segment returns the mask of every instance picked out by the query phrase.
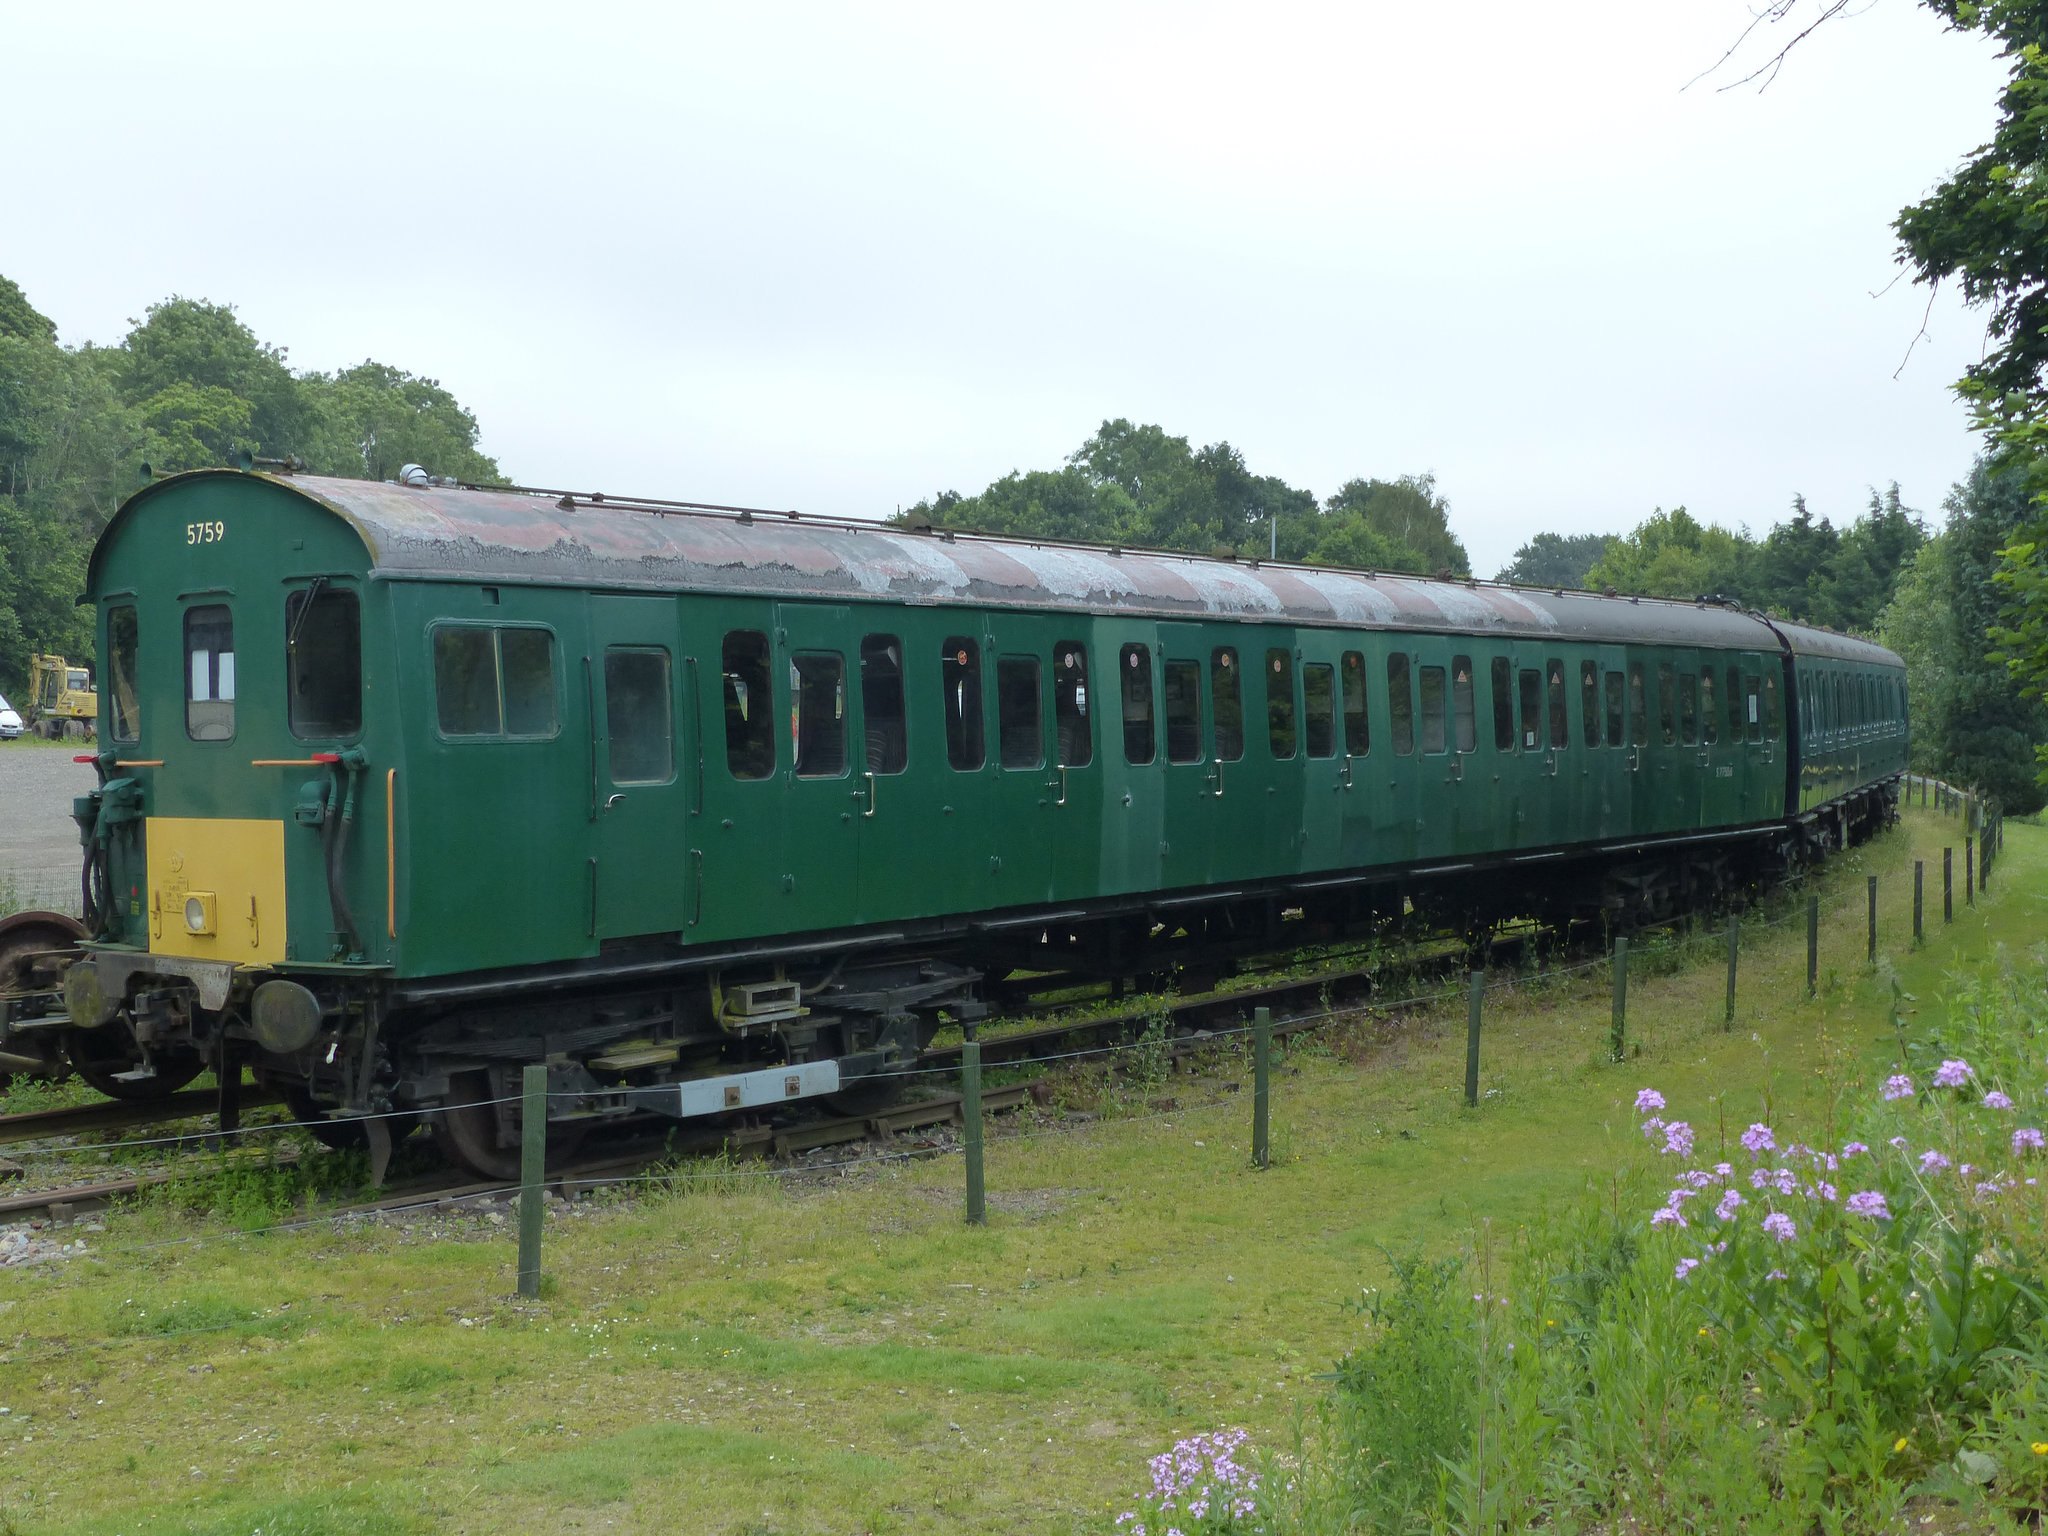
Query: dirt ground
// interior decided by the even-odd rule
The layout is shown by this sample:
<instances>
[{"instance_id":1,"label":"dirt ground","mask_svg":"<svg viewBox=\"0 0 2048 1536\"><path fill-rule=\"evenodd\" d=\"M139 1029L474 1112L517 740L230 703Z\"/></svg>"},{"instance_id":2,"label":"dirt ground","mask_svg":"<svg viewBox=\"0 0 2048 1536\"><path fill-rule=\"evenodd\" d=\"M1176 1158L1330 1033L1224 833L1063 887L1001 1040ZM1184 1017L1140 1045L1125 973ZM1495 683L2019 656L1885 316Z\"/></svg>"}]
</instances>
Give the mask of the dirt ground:
<instances>
[{"instance_id":1,"label":"dirt ground","mask_svg":"<svg viewBox=\"0 0 2048 1536\"><path fill-rule=\"evenodd\" d=\"M74 762L72 745L31 745L25 740L0 743L0 908L46 907L77 913L80 852L77 827L70 817L72 799L95 786L93 766Z\"/></svg>"}]
</instances>

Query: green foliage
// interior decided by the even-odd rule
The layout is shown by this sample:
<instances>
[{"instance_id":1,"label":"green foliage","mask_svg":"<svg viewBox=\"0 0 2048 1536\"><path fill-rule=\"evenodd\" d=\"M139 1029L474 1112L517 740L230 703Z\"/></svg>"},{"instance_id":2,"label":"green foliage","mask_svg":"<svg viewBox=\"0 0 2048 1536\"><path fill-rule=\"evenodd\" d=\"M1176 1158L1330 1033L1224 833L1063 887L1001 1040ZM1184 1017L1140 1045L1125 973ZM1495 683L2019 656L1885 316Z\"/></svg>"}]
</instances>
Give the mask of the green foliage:
<instances>
[{"instance_id":1,"label":"green foliage","mask_svg":"<svg viewBox=\"0 0 2048 1536\"><path fill-rule=\"evenodd\" d=\"M501 480L496 462L479 451L477 420L440 384L371 360L332 375L292 373L285 349L262 342L229 306L175 296L149 308L118 348L61 347L54 323L33 309L17 285L0 276L0 695L21 696L29 653L44 650L91 663L93 616L75 606L91 545L122 498L137 487L140 464L162 473L225 465L241 450L269 458L299 457L317 474L389 480L406 461L473 483Z\"/></svg>"},{"instance_id":2,"label":"green foliage","mask_svg":"<svg viewBox=\"0 0 2048 1536\"><path fill-rule=\"evenodd\" d=\"M2013 649L2012 631L1999 625L1999 551L2009 545L2031 511L2025 472L2009 463L2001 467L1986 459L1948 499L1946 526L1907 561L1892 599L1879 616L1877 635L1907 661L1913 768L1984 790L2014 815L2037 811L2047 798L2035 774L2036 744L2048 737L2048 707L1991 652L1994 641Z\"/></svg>"},{"instance_id":3,"label":"green foliage","mask_svg":"<svg viewBox=\"0 0 2048 1536\"><path fill-rule=\"evenodd\" d=\"M1449 507L1429 476L1350 481L1326 502L1277 478L1253 475L1237 448L1222 442L1199 448L1157 426L1107 420L1058 470L1015 471L970 498L949 491L911 507L898 519L1014 536L1264 557L1328 566L1433 573L1444 567L1466 575L1470 560L1448 525Z\"/></svg>"},{"instance_id":4,"label":"green foliage","mask_svg":"<svg viewBox=\"0 0 2048 1536\"><path fill-rule=\"evenodd\" d=\"M1659 509L1627 535L1615 540L1603 556L1587 570L1586 585L1596 588L1610 585L1622 593L1688 599L1705 594L1739 595L1754 545L1746 536L1695 520L1683 506L1667 511Z\"/></svg>"},{"instance_id":5,"label":"green foliage","mask_svg":"<svg viewBox=\"0 0 2048 1536\"><path fill-rule=\"evenodd\" d=\"M1496 577L1500 581L1529 586L1572 589L1585 588L1591 568L1605 556L1615 541L1615 536L1602 534L1566 535L1545 532L1536 535L1517 550L1511 562Z\"/></svg>"}]
</instances>

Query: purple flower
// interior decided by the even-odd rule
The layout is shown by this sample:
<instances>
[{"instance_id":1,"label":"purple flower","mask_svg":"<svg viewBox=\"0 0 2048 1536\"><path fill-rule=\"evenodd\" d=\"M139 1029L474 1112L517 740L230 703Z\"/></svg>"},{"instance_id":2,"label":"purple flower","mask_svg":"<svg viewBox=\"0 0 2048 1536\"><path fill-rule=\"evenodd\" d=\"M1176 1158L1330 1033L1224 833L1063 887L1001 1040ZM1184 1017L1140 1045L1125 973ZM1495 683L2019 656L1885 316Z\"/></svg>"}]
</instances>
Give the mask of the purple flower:
<instances>
[{"instance_id":1,"label":"purple flower","mask_svg":"<svg viewBox=\"0 0 2048 1536\"><path fill-rule=\"evenodd\" d=\"M1651 1226L1675 1225L1684 1229L1688 1224L1678 1209L1672 1205L1659 1208L1651 1214Z\"/></svg>"},{"instance_id":2,"label":"purple flower","mask_svg":"<svg viewBox=\"0 0 2048 1536\"><path fill-rule=\"evenodd\" d=\"M1661 1118L1653 1116L1643 1121L1640 1129L1646 1139L1653 1138L1656 1132L1664 1128L1665 1123Z\"/></svg>"},{"instance_id":3,"label":"purple flower","mask_svg":"<svg viewBox=\"0 0 2048 1536\"><path fill-rule=\"evenodd\" d=\"M1695 1190L1704 1190L1715 1182L1713 1175L1701 1170L1689 1170L1678 1177Z\"/></svg>"},{"instance_id":4,"label":"purple flower","mask_svg":"<svg viewBox=\"0 0 2048 1536\"><path fill-rule=\"evenodd\" d=\"M1670 1191L1666 1202L1671 1208L1676 1209L1685 1201L1696 1197L1697 1191L1693 1188L1681 1186Z\"/></svg>"},{"instance_id":5,"label":"purple flower","mask_svg":"<svg viewBox=\"0 0 2048 1536\"><path fill-rule=\"evenodd\" d=\"M1666 1101L1663 1095L1653 1088L1642 1088L1636 1096L1634 1103L1635 1111L1639 1114L1661 1110L1666 1107Z\"/></svg>"},{"instance_id":6,"label":"purple flower","mask_svg":"<svg viewBox=\"0 0 2048 1536\"><path fill-rule=\"evenodd\" d=\"M1744 1198L1737 1190L1729 1189L1724 1194L1715 1209L1716 1216L1724 1221L1733 1219L1740 1207L1746 1203Z\"/></svg>"},{"instance_id":7,"label":"purple flower","mask_svg":"<svg viewBox=\"0 0 2048 1536\"><path fill-rule=\"evenodd\" d=\"M1769 1270L1766 1279L1777 1281L1782 1281L1788 1278L1786 1272L1778 1269Z\"/></svg>"},{"instance_id":8,"label":"purple flower","mask_svg":"<svg viewBox=\"0 0 2048 1536\"><path fill-rule=\"evenodd\" d=\"M1771 1127L1762 1123L1753 1123L1740 1137L1740 1144L1754 1156L1761 1156L1765 1151L1775 1151L1777 1146Z\"/></svg>"},{"instance_id":9,"label":"purple flower","mask_svg":"<svg viewBox=\"0 0 2048 1536\"><path fill-rule=\"evenodd\" d=\"M1919 1160L1920 1171L1925 1174L1943 1171L1951 1167L1951 1160L1938 1150L1930 1150L1922 1154Z\"/></svg>"},{"instance_id":10,"label":"purple flower","mask_svg":"<svg viewBox=\"0 0 2048 1536\"><path fill-rule=\"evenodd\" d=\"M1842 1150L1842 1157L1851 1157L1866 1154L1869 1150L1867 1145L1858 1141L1852 1141L1845 1144Z\"/></svg>"},{"instance_id":11,"label":"purple flower","mask_svg":"<svg viewBox=\"0 0 2048 1536\"><path fill-rule=\"evenodd\" d=\"M1805 1193L1808 1198L1816 1198L1832 1203L1837 1197L1837 1190L1835 1186L1824 1181L1819 1181L1814 1185L1807 1188Z\"/></svg>"},{"instance_id":12,"label":"purple flower","mask_svg":"<svg viewBox=\"0 0 2048 1536\"><path fill-rule=\"evenodd\" d=\"M1934 1075L1933 1084L1936 1088L1960 1088L1965 1087L1973 1071L1965 1059L1944 1059Z\"/></svg>"},{"instance_id":13,"label":"purple flower","mask_svg":"<svg viewBox=\"0 0 2048 1536\"><path fill-rule=\"evenodd\" d=\"M1895 1136L1890 1138L1888 1144L1897 1150L1904 1151L1908 1149L1908 1140L1903 1136Z\"/></svg>"},{"instance_id":14,"label":"purple flower","mask_svg":"<svg viewBox=\"0 0 2048 1536\"><path fill-rule=\"evenodd\" d=\"M2010 1110L2014 1108L2014 1101L2006 1094L1999 1090L1993 1089L1985 1093L1982 1101L1985 1107L1996 1110Z\"/></svg>"},{"instance_id":15,"label":"purple flower","mask_svg":"<svg viewBox=\"0 0 2048 1536\"><path fill-rule=\"evenodd\" d=\"M1698 1258L1687 1257L1679 1260L1675 1267L1675 1278L1682 1280L1686 1279L1691 1271L1699 1267L1701 1262Z\"/></svg>"},{"instance_id":16,"label":"purple flower","mask_svg":"<svg viewBox=\"0 0 2048 1536\"><path fill-rule=\"evenodd\" d=\"M2042 1151L2048 1143L2039 1129L2023 1127L2014 1131L2011 1138L2012 1151L2017 1155L2030 1151Z\"/></svg>"},{"instance_id":17,"label":"purple flower","mask_svg":"<svg viewBox=\"0 0 2048 1536\"><path fill-rule=\"evenodd\" d=\"M1713 1171L1715 1176L1720 1182L1727 1183L1732 1181L1734 1174L1733 1166L1726 1162L1716 1163Z\"/></svg>"},{"instance_id":18,"label":"purple flower","mask_svg":"<svg viewBox=\"0 0 2048 1536\"><path fill-rule=\"evenodd\" d=\"M1774 1212L1764 1218L1762 1229L1781 1242L1789 1242L1797 1236L1796 1226L1788 1216L1782 1213Z\"/></svg>"},{"instance_id":19,"label":"purple flower","mask_svg":"<svg viewBox=\"0 0 2048 1536\"><path fill-rule=\"evenodd\" d=\"M1767 1187L1770 1182L1771 1175L1769 1170L1758 1168L1751 1172L1749 1181L1752 1188L1760 1191Z\"/></svg>"},{"instance_id":20,"label":"purple flower","mask_svg":"<svg viewBox=\"0 0 2048 1536\"><path fill-rule=\"evenodd\" d=\"M1671 1123L1665 1127L1665 1144L1662 1150L1665 1155L1690 1156L1694 1146L1694 1134L1688 1123L1680 1121Z\"/></svg>"},{"instance_id":21,"label":"purple flower","mask_svg":"<svg viewBox=\"0 0 2048 1536\"><path fill-rule=\"evenodd\" d=\"M1881 1220L1890 1220L1890 1214L1884 1195L1878 1191L1857 1191L1848 1197L1846 1207L1850 1214Z\"/></svg>"},{"instance_id":22,"label":"purple flower","mask_svg":"<svg viewBox=\"0 0 2048 1536\"><path fill-rule=\"evenodd\" d=\"M1911 1078L1904 1074L1894 1074L1887 1078L1882 1089L1882 1098L1888 1101L1893 1101L1912 1097L1916 1091Z\"/></svg>"},{"instance_id":23,"label":"purple flower","mask_svg":"<svg viewBox=\"0 0 2048 1536\"><path fill-rule=\"evenodd\" d=\"M1989 1199L1994 1198L2002 1191L2003 1185L1997 1180L1978 1182L1975 1186L1975 1193L1981 1199Z\"/></svg>"},{"instance_id":24,"label":"purple flower","mask_svg":"<svg viewBox=\"0 0 2048 1536\"><path fill-rule=\"evenodd\" d=\"M1796 1186L1795 1177L1789 1169L1780 1168L1769 1172L1769 1183L1782 1195L1789 1196L1794 1193Z\"/></svg>"}]
</instances>

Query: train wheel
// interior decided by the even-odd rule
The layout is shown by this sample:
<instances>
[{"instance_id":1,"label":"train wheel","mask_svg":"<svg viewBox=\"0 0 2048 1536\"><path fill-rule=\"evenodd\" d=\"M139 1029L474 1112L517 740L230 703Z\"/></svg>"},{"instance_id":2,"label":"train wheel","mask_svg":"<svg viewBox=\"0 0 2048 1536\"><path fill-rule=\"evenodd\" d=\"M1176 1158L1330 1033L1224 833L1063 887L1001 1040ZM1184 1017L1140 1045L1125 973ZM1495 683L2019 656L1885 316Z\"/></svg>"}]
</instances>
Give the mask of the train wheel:
<instances>
[{"instance_id":1,"label":"train wheel","mask_svg":"<svg viewBox=\"0 0 2048 1536\"><path fill-rule=\"evenodd\" d=\"M497 1105L493 1101L488 1073L481 1071L454 1074L436 1125L436 1136L446 1160L488 1179L512 1183L522 1175L521 1147L499 1145ZM582 1126L550 1126L547 1141L547 1167L552 1171L573 1156L586 1134Z\"/></svg>"},{"instance_id":2,"label":"train wheel","mask_svg":"<svg viewBox=\"0 0 2048 1536\"><path fill-rule=\"evenodd\" d=\"M129 1028L119 1020L89 1031L68 1025L63 1032L65 1050L74 1072L89 1085L109 1097L127 1101L147 1101L165 1098L186 1086L205 1069L206 1063L193 1051L178 1051L155 1059L156 1075L138 1080L121 1080L118 1075L132 1070L142 1063L142 1054Z\"/></svg>"},{"instance_id":3,"label":"train wheel","mask_svg":"<svg viewBox=\"0 0 2048 1536\"><path fill-rule=\"evenodd\" d=\"M293 1117L316 1141L333 1150L366 1150L369 1142L361 1119L331 1119L327 1114L328 1107L319 1103L302 1086L289 1086L283 1089L284 1102ZM419 1125L419 1116L412 1114L399 1114L386 1117L393 1146L402 1142Z\"/></svg>"}]
</instances>

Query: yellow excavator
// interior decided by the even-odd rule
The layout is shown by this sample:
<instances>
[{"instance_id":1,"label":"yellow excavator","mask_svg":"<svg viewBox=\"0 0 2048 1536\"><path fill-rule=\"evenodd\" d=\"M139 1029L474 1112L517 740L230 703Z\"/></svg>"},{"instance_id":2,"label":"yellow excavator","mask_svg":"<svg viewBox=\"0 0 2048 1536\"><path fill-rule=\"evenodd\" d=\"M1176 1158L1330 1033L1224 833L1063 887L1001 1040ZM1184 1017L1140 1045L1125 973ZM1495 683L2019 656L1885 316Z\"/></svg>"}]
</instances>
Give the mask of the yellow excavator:
<instances>
[{"instance_id":1,"label":"yellow excavator","mask_svg":"<svg viewBox=\"0 0 2048 1536\"><path fill-rule=\"evenodd\" d=\"M29 656L29 696L24 714L29 728L42 738L90 738L96 734L98 702L87 667L69 665L63 657L37 654Z\"/></svg>"}]
</instances>

